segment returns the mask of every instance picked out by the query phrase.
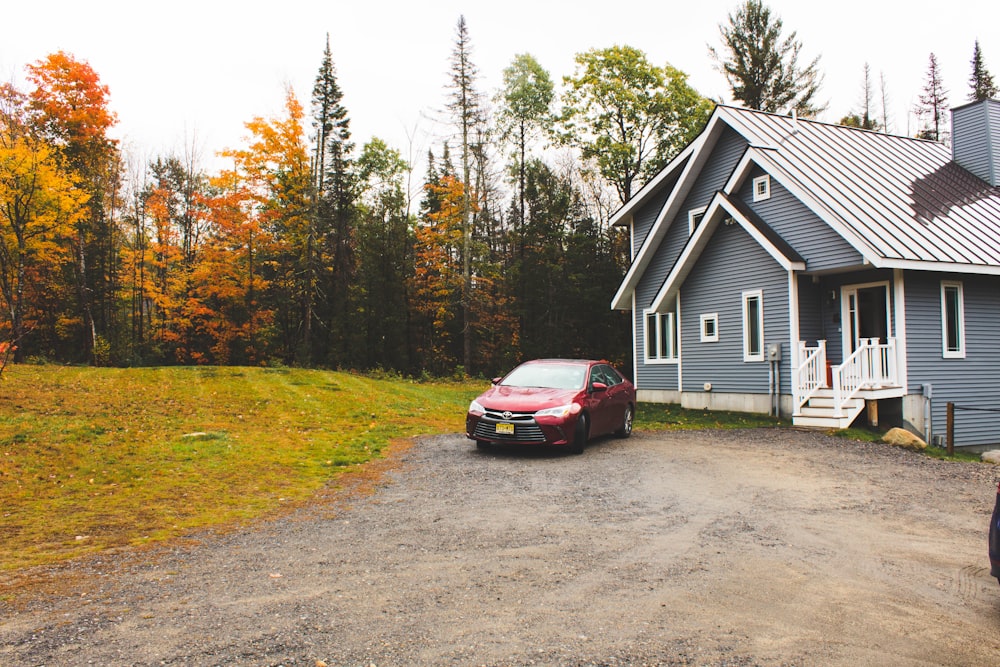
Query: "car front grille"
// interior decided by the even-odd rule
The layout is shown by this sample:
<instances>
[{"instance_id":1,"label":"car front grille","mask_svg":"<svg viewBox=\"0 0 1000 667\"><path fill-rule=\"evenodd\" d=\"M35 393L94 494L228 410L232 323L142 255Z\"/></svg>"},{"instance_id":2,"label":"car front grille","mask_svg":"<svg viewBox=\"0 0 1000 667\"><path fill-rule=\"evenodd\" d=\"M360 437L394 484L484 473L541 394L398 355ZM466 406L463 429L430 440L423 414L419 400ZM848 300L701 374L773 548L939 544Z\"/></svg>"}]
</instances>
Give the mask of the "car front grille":
<instances>
[{"instance_id":1,"label":"car front grille","mask_svg":"<svg viewBox=\"0 0 1000 667\"><path fill-rule=\"evenodd\" d=\"M501 413L487 409L486 413L479 421L474 432L474 437L486 440L499 441L534 442L541 443L545 442L545 435L534 419L533 413L505 413ZM514 434L497 434L496 429L496 423L514 423Z\"/></svg>"}]
</instances>

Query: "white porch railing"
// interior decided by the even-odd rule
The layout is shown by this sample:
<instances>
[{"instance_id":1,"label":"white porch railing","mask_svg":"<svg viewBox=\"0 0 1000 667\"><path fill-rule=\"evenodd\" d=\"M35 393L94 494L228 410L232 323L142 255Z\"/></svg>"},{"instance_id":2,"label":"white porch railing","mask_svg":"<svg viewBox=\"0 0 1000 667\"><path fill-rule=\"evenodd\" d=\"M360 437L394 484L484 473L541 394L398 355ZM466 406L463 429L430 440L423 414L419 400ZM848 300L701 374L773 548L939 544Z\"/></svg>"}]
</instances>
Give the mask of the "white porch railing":
<instances>
[{"instance_id":1,"label":"white porch railing","mask_svg":"<svg viewBox=\"0 0 1000 667\"><path fill-rule=\"evenodd\" d=\"M844 406L862 390L893 386L898 383L896 356L896 338L889 338L887 344L880 344L878 338L861 339L861 344L844 363L833 369L834 416L841 417Z\"/></svg>"},{"instance_id":2,"label":"white porch railing","mask_svg":"<svg viewBox=\"0 0 1000 667\"><path fill-rule=\"evenodd\" d=\"M816 394L818 390L826 385L825 371L826 367L826 341L821 339L816 347L807 347L805 341L799 341L799 357L802 361L796 371L794 382L796 404L795 409L796 413Z\"/></svg>"},{"instance_id":3,"label":"white porch railing","mask_svg":"<svg viewBox=\"0 0 1000 667\"><path fill-rule=\"evenodd\" d=\"M880 388L898 385L896 338L889 338L886 344L881 344L878 338L861 339L859 347L840 365L832 368L833 413L836 418L842 416L844 407L863 390ZM795 389L796 413L822 388L829 387L826 376L826 341L820 340L816 347L807 347L804 341L799 341L799 357L802 361L795 373Z\"/></svg>"}]
</instances>

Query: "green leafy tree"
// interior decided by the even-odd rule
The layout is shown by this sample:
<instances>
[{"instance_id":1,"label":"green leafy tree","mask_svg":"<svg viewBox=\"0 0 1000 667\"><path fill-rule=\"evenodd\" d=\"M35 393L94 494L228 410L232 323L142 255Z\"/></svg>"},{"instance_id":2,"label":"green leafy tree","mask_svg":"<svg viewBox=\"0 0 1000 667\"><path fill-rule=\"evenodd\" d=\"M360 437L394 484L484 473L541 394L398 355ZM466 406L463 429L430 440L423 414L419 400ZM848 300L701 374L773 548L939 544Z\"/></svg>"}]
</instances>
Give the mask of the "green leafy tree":
<instances>
[{"instance_id":1,"label":"green leafy tree","mask_svg":"<svg viewBox=\"0 0 1000 667\"><path fill-rule=\"evenodd\" d=\"M535 134L548 129L552 123L551 107L554 97L554 84L548 72L529 54L519 54L503 74L504 86L497 98L501 105L497 120L502 138L513 142L516 154L515 168L517 173L519 203L517 223L518 230L522 229L525 212L525 199L524 195L528 144Z\"/></svg>"},{"instance_id":2,"label":"green leafy tree","mask_svg":"<svg viewBox=\"0 0 1000 667\"><path fill-rule=\"evenodd\" d=\"M783 21L759 0L747 0L728 16L728 24L719 26L722 39L722 54L710 45L709 52L728 81L734 98L749 108L771 112L793 109L802 115L814 115L823 109L816 105L816 96L822 82L822 76L818 68L819 56L803 67L799 63L802 46L793 30L788 36L782 36Z\"/></svg>"},{"instance_id":3,"label":"green leafy tree","mask_svg":"<svg viewBox=\"0 0 1000 667\"><path fill-rule=\"evenodd\" d=\"M358 275L355 288L357 292L356 303L365 343L364 365L369 368L378 366L398 370L410 370L407 295L408 281L412 274L412 254L413 238L410 221L406 213L407 200L403 180L409 168L397 150L389 148L381 139L373 138L363 148L357 164L361 188L357 231Z\"/></svg>"},{"instance_id":4,"label":"green leafy tree","mask_svg":"<svg viewBox=\"0 0 1000 667\"><path fill-rule=\"evenodd\" d=\"M700 132L712 110L712 102L698 94L687 82L687 75L671 66L658 67L649 62L644 52L629 46L615 46L604 49L594 49L577 55L575 75L564 79L563 111L561 117L564 141L579 148L586 158L595 160L602 176L612 184L623 204L630 199L639 181L653 175Z\"/></svg>"},{"instance_id":5,"label":"green leafy tree","mask_svg":"<svg viewBox=\"0 0 1000 667\"><path fill-rule=\"evenodd\" d=\"M971 62L972 70L970 78L970 85L971 91L969 95L970 101L981 101L995 98L998 94L998 89L993 77L986 67L978 40L975 41L973 58Z\"/></svg>"}]
</instances>

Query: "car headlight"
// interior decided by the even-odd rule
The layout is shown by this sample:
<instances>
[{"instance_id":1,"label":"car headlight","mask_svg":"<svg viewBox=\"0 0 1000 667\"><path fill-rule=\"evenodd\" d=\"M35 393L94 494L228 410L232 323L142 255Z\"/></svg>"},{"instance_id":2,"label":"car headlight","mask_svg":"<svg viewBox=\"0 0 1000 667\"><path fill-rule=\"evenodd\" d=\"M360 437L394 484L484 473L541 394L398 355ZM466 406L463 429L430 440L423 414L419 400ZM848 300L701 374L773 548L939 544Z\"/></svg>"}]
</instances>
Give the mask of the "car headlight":
<instances>
[{"instance_id":1,"label":"car headlight","mask_svg":"<svg viewBox=\"0 0 1000 667\"><path fill-rule=\"evenodd\" d=\"M485 408L475 400L470 403L468 410L471 413L485 413Z\"/></svg>"},{"instance_id":2,"label":"car headlight","mask_svg":"<svg viewBox=\"0 0 1000 667\"><path fill-rule=\"evenodd\" d=\"M541 410L535 412L535 416L550 416L562 418L565 418L573 414L579 413L581 409L580 404L575 403L565 405Z\"/></svg>"}]
</instances>

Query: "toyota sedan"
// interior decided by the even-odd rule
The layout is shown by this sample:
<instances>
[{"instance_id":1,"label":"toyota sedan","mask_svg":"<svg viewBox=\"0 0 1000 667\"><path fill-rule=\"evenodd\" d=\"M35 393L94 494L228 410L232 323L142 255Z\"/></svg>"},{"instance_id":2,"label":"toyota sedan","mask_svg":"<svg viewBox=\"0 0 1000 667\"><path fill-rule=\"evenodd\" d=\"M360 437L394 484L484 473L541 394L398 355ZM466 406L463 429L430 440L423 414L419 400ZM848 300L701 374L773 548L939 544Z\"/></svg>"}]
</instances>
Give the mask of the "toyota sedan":
<instances>
[{"instance_id":1,"label":"toyota sedan","mask_svg":"<svg viewBox=\"0 0 1000 667\"><path fill-rule=\"evenodd\" d=\"M505 376L493 380L493 386L470 403L465 434L482 448L495 444L552 445L564 447L574 453L581 453L590 438L613 433L621 437L628 437L631 433L636 401L635 387L607 362L587 360L549 359L524 362Z\"/></svg>"}]
</instances>

